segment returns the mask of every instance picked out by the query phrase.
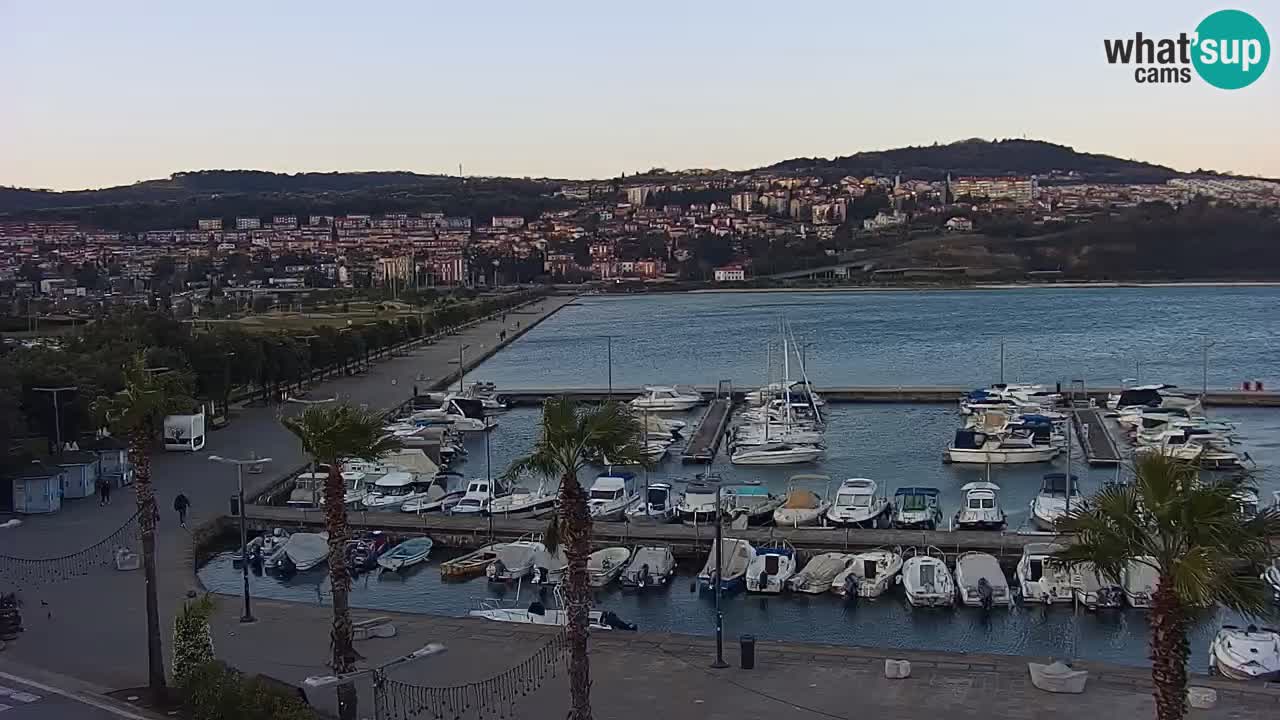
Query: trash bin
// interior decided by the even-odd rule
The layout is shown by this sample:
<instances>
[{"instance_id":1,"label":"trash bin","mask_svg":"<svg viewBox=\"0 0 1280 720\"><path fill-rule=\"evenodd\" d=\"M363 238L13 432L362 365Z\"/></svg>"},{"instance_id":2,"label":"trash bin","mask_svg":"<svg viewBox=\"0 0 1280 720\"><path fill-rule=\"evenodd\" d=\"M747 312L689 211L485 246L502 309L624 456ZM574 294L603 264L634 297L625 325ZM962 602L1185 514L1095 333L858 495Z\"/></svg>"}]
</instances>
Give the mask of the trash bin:
<instances>
[{"instance_id":1,"label":"trash bin","mask_svg":"<svg viewBox=\"0 0 1280 720\"><path fill-rule=\"evenodd\" d=\"M740 665L742 669L749 670L754 668L755 654L755 636L748 634L740 636L741 660Z\"/></svg>"}]
</instances>

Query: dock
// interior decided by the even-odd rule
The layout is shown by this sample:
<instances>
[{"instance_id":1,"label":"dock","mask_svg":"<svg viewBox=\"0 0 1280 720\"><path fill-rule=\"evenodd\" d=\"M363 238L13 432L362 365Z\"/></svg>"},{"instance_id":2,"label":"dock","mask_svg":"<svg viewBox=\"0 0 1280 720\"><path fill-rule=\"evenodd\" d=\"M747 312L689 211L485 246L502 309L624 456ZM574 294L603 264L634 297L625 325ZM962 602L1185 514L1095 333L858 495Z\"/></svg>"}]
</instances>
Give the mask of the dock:
<instances>
[{"instance_id":1,"label":"dock","mask_svg":"<svg viewBox=\"0 0 1280 720\"><path fill-rule=\"evenodd\" d=\"M1114 466L1119 464L1122 458L1112 431L1097 408L1079 408L1072 413L1076 431L1088 463L1092 466Z\"/></svg>"},{"instance_id":2,"label":"dock","mask_svg":"<svg viewBox=\"0 0 1280 720\"><path fill-rule=\"evenodd\" d=\"M682 455L682 463L712 463L724 438L727 425L732 413L733 397L731 386L726 390L722 383L690 438Z\"/></svg>"}]
</instances>

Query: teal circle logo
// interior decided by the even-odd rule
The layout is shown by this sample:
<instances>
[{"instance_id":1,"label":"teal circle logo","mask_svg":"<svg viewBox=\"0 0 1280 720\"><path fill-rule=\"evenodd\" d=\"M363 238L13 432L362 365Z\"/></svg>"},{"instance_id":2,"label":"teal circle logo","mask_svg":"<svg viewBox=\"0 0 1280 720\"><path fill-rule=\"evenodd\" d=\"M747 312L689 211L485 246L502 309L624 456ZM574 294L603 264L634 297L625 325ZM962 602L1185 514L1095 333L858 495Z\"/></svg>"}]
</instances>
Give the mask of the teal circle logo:
<instances>
[{"instance_id":1,"label":"teal circle logo","mask_svg":"<svg viewBox=\"0 0 1280 720\"><path fill-rule=\"evenodd\" d=\"M1250 14L1239 10L1220 10L1206 17L1196 28L1197 38L1192 58L1195 69L1203 80L1220 89L1238 89L1248 86L1260 77L1268 64L1270 51L1269 38L1262 24Z\"/></svg>"}]
</instances>

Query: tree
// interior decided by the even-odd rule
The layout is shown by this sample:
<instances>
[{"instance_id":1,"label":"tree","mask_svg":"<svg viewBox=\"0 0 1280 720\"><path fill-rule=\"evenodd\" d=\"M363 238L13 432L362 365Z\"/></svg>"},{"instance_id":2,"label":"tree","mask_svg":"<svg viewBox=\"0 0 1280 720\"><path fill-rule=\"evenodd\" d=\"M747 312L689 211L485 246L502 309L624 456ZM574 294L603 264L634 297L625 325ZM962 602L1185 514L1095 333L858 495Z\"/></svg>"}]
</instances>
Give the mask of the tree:
<instances>
[{"instance_id":1,"label":"tree","mask_svg":"<svg viewBox=\"0 0 1280 720\"><path fill-rule=\"evenodd\" d=\"M328 561L333 600L333 619L331 633L331 667L335 675L350 672L359 658L353 646L353 630L349 606L351 579L346 560L346 544L350 536L345 503L346 487L341 474L341 462L348 459L374 460L403 446L398 439L384 435L382 419L377 414L345 404L334 406L309 405L300 416L282 419L284 426L301 440L304 451L319 465L327 466L328 472L323 492L329 552ZM339 687L339 712L343 720L350 720L356 716L356 692L353 685L347 684Z\"/></svg>"},{"instance_id":2,"label":"tree","mask_svg":"<svg viewBox=\"0 0 1280 720\"><path fill-rule=\"evenodd\" d=\"M548 399L544 405L540 437L530 454L516 460L506 472L511 480L525 472L560 481L558 512L551 519L544 541L552 552L564 543L568 564L565 586L566 609L568 614L567 633L570 643L570 672L571 708L568 720L590 720L592 716L590 701L590 679L587 638L590 597L586 566L590 548L591 523L586 495L577 475L590 463L607 460L616 465L643 464L644 458L639 442L643 434L639 423L625 406L612 401L598 406L580 406L566 396Z\"/></svg>"},{"instance_id":3,"label":"tree","mask_svg":"<svg viewBox=\"0 0 1280 720\"><path fill-rule=\"evenodd\" d=\"M1238 574L1236 565L1242 561L1256 568L1270 561L1269 537L1280 535L1280 509L1270 508L1250 518L1243 515L1238 493L1251 488L1247 480L1236 478L1201 480L1196 464L1148 454L1137 459L1133 484L1108 486L1059 521L1059 532L1074 535L1071 545L1056 557L1069 564L1091 563L1101 575L1119 579L1130 561L1149 565L1158 575L1158 584L1152 599L1150 648L1155 701L1159 720L1180 720L1185 714L1188 654L1187 629L1190 610L1217 604L1251 616L1267 612L1267 596L1264 582L1257 572Z\"/></svg>"},{"instance_id":4,"label":"tree","mask_svg":"<svg viewBox=\"0 0 1280 720\"><path fill-rule=\"evenodd\" d=\"M149 671L149 686L158 701L163 697L165 685L164 661L162 653L158 604L156 595L155 530L158 514L151 478L150 452L166 415L190 412L194 403L191 397L191 380L185 373L174 371L154 371L148 368L144 353L138 351L124 370L124 389L115 395L100 397L94 404L95 415L115 432L127 436L129 460L134 470L134 486L138 505L145 581Z\"/></svg>"}]
</instances>

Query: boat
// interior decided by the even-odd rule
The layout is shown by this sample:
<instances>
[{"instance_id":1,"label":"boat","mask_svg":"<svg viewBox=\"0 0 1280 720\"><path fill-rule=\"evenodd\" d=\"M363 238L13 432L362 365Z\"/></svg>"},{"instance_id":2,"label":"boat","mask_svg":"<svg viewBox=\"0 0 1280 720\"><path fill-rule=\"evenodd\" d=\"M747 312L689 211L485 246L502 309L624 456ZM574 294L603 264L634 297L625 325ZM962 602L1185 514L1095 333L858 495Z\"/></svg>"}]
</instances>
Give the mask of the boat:
<instances>
[{"instance_id":1,"label":"boat","mask_svg":"<svg viewBox=\"0 0 1280 720\"><path fill-rule=\"evenodd\" d=\"M832 579L831 588L837 595L848 598L877 598L892 586L903 567L903 556L900 550L880 548L873 550L854 554L848 567L839 573Z\"/></svg>"},{"instance_id":2,"label":"boat","mask_svg":"<svg viewBox=\"0 0 1280 720\"><path fill-rule=\"evenodd\" d=\"M752 422L740 425L733 431L732 444L735 448L757 446L773 443L779 443L793 445L820 445L825 437L821 431L796 424Z\"/></svg>"},{"instance_id":3,"label":"boat","mask_svg":"<svg viewBox=\"0 0 1280 720\"><path fill-rule=\"evenodd\" d=\"M432 481L423 480L413 473L402 471L392 471L376 480L372 489L364 497L361 502L367 509L387 509L398 508L408 501L427 497L431 493Z\"/></svg>"},{"instance_id":4,"label":"boat","mask_svg":"<svg viewBox=\"0 0 1280 720\"><path fill-rule=\"evenodd\" d=\"M677 506L672 485L664 482L652 482L645 488L643 501L639 505L630 509L627 514L630 520L647 519L655 522L664 523L672 522L678 518Z\"/></svg>"},{"instance_id":5,"label":"boat","mask_svg":"<svg viewBox=\"0 0 1280 720\"><path fill-rule=\"evenodd\" d=\"M691 389L682 389L677 386L645 386L641 395L630 402L631 407L637 410L644 410L656 412L681 411L688 410L703 403L702 395Z\"/></svg>"},{"instance_id":6,"label":"boat","mask_svg":"<svg viewBox=\"0 0 1280 720\"><path fill-rule=\"evenodd\" d=\"M946 458L952 463L1014 464L1047 462L1053 459L1061 450L1057 446L1037 444L1032 434L1026 433L1002 435L990 434L970 429L960 429L955 432L953 441L946 451Z\"/></svg>"},{"instance_id":7,"label":"boat","mask_svg":"<svg viewBox=\"0 0 1280 720\"><path fill-rule=\"evenodd\" d=\"M651 439L660 438L674 438L680 435L687 425L684 421L666 418L646 413L641 417L641 425L644 435Z\"/></svg>"},{"instance_id":8,"label":"boat","mask_svg":"<svg viewBox=\"0 0 1280 720\"><path fill-rule=\"evenodd\" d=\"M640 502L640 495L634 489L634 473L623 471L610 471L609 473L598 476L588 491L588 510L593 521L622 521L628 512Z\"/></svg>"},{"instance_id":9,"label":"boat","mask_svg":"<svg viewBox=\"0 0 1280 720\"><path fill-rule=\"evenodd\" d=\"M564 610L545 608L541 601L534 600L526 609L490 606L468 612L470 616L500 622L560 626L566 626L568 621L568 613ZM594 631L635 631L637 626L622 620L610 611L589 610L588 615L588 628Z\"/></svg>"},{"instance_id":10,"label":"boat","mask_svg":"<svg viewBox=\"0 0 1280 720\"><path fill-rule=\"evenodd\" d=\"M902 571L902 583L908 603L915 607L951 607L955 601L956 585L946 564L943 553L935 547L927 547L923 554L915 548L909 549L905 555Z\"/></svg>"},{"instance_id":11,"label":"boat","mask_svg":"<svg viewBox=\"0 0 1280 720\"><path fill-rule=\"evenodd\" d=\"M960 488L963 495L961 507L954 516L954 524L957 529L1002 530L1006 527L1007 519L998 501L999 486L988 481L968 482Z\"/></svg>"},{"instance_id":12,"label":"boat","mask_svg":"<svg viewBox=\"0 0 1280 720\"><path fill-rule=\"evenodd\" d=\"M422 427L434 425L443 425L460 432L477 432L491 430L499 424L493 418L486 415L482 402L478 400L451 397L446 399L440 408L416 411L405 420L406 424Z\"/></svg>"},{"instance_id":13,"label":"boat","mask_svg":"<svg viewBox=\"0 0 1280 720\"><path fill-rule=\"evenodd\" d=\"M837 490L834 501L826 513L827 520L835 525L865 527L883 527L888 525L890 506L888 499L878 495L878 487L875 481L867 478L851 478L843 481Z\"/></svg>"},{"instance_id":14,"label":"boat","mask_svg":"<svg viewBox=\"0 0 1280 720\"><path fill-rule=\"evenodd\" d=\"M717 491L714 485L698 483L692 483L687 486L677 505L677 513L682 522L700 523L712 521L718 518L720 511L716 504Z\"/></svg>"},{"instance_id":15,"label":"boat","mask_svg":"<svg viewBox=\"0 0 1280 720\"><path fill-rule=\"evenodd\" d=\"M905 487L896 489L892 506L892 523L895 528L904 529L919 529L934 530L941 524L942 516L939 500L939 489L930 487Z\"/></svg>"},{"instance_id":16,"label":"boat","mask_svg":"<svg viewBox=\"0 0 1280 720\"><path fill-rule=\"evenodd\" d=\"M643 456L646 462L651 465L659 462L667 453L673 442L671 439L659 439L651 438L645 440L640 448L640 452Z\"/></svg>"},{"instance_id":17,"label":"boat","mask_svg":"<svg viewBox=\"0 0 1280 720\"><path fill-rule=\"evenodd\" d=\"M1241 680L1270 681L1280 680L1280 632L1270 628L1259 628L1252 624L1243 629L1231 625L1224 625L1210 644L1210 672L1230 679Z\"/></svg>"},{"instance_id":18,"label":"boat","mask_svg":"<svg viewBox=\"0 0 1280 720\"><path fill-rule=\"evenodd\" d=\"M836 575L846 570L854 560L853 554L831 552L817 555L811 558L800 571L787 580L787 588L792 591L810 594L821 594L831 590L832 582Z\"/></svg>"},{"instance_id":19,"label":"boat","mask_svg":"<svg viewBox=\"0 0 1280 720\"><path fill-rule=\"evenodd\" d=\"M378 558L391 547L390 536L380 531L373 531L361 534L348 541L346 551L349 567L354 571L367 571L376 568Z\"/></svg>"},{"instance_id":20,"label":"boat","mask_svg":"<svg viewBox=\"0 0 1280 720\"><path fill-rule=\"evenodd\" d=\"M486 412L499 412L507 410L512 406L509 399L498 393L496 386L493 382L476 381L468 385L459 393L447 395L445 399L459 398L477 401Z\"/></svg>"},{"instance_id":21,"label":"boat","mask_svg":"<svg viewBox=\"0 0 1280 720\"><path fill-rule=\"evenodd\" d=\"M441 512L448 513L465 496L465 491L461 490L449 492L444 487L437 483L433 483L423 495L404 501L400 508L401 512L414 513Z\"/></svg>"},{"instance_id":22,"label":"boat","mask_svg":"<svg viewBox=\"0 0 1280 720\"><path fill-rule=\"evenodd\" d=\"M786 494L782 505L773 511L774 525L781 527L796 527L816 525L820 523L831 506L830 495L831 477L824 475L803 474L792 476L788 481ZM825 488L821 495L812 489L803 486L821 484Z\"/></svg>"},{"instance_id":23,"label":"boat","mask_svg":"<svg viewBox=\"0 0 1280 720\"><path fill-rule=\"evenodd\" d=\"M719 577L719 586L723 592L731 592L742 589L745 584L745 573L755 555L755 549L748 541L734 538L722 538L723 548L719 561L723 574L717 575L717 551L718 545L714 543L698 579L700 588L704 590L713 590Z\"/></svg>"},{"instance_id":24,"label":"boat","mask_svg":"<svg viewBox=\"0 0 1280 720\"><path fill-rule=\"evenodd\" d=\"M605 587L617 579L630 562L632 555L632 551L624 547L611 547L593 552L588 558L587 563L588 582L591 587Z\"/></svg>"},{"instance_id":25,"label":"boat","mask_svg":"<svg viewBox=\"0 0 1280 720\"><path fill-rule=\"evenodd\" d=\"M1064 549L1061 545L1049 543L1030 543L1024 546L1023 554L1016 567L1016 575L1023 602L1048 604L1061 603L1070 603L1074 598L1074 591L1069 570L1066 566L1055 560L1053 556Z\"/></svg>"},{"instance_id":26,"label":"boat","mask_svg":"<svg viewBox=\"0 0 1280 720\"><path fill-rule=\"evenodd\" d=\"M1046 531L1055 531L1057 522L1068 513L1071 507L1079 508L1083 501L1078 486L1078 477L1072 473L1069 484L1066 473L1050 473L1043 476L1041 489L1030 505L1032 519L1039 528Z\"/></svg>"},{"instance_id":27,"label":"boat","mask_svg":"<svg viewBox=\"0 0 1280 720\"><path fill-rule=\"evenodd\" d=\"M1072 582L1075 598L1078 603L1091 610L1120 608L1125 594L1124 589L1119 581L1105 576L1090 563L1080 563L1072 567Z\"/></svg>"},{"instance_id":28,"label":"boat","mask_svg":"<svg viewBox=\"0 0 1280 720\"><path fill-rule=\"evenodd\" d=\"M498 488L498 482L478 478L470 481L464 494L458 502L449 509L448 514L457 516L478 515L488 515L490 503L500 496L504 496L508 493Z\"/></svg>"},{"instance_id":29,"label":"boat","mask_svg":"<svg viewBox=\"0 0 1280 720\"><path fill-rule=\"evenodd\" d=\"M1197 463L1202 469L1219 470L1235 469L1243 466L1242 457L1229 449L1211 433L1195 433L1185 430L1181 432L1173 431L1164 433L1159 444L1138 446L1134 450L1135 454L1156 454L1175 459Z\"/></svg>"},{"instance_id":30,"label":"boat","mask_svg":"<svg viewBox=\"0 0 1280 720\"><path fill-rule=\"evenodd\" d=\"M283 546L283 550L293 568L299 571L305 571L313 568L327 560L329 551L327 534L299 532L290 535L287 542Z\"/></svg>"},{"instance_id":31,"label":"boat","mask_svg":"<svg viewBox=\"0 0 1280 720\"><path fill-rule=\"evenodd\" d=\"M814 462L822 457L825 451L820 445L791 444L783 442L771 442L762 445L754 446L735 446L730 457L731 463L737 465L778 465Z\"/></svg>"},{"instance_id":32,"label":"boat","mask_svg":"<svg viewBox=\"0 0 1280 720\"><path fill-rule=\"evenodd\" d=\"M666 586L675 574L676 562L670 547L662 546L642 546L636 550L620 577L622 586L642 589L654 586Z\"/></svg>"},{"instance_id":33,"label":"boat","mask_svg":"<svg viewBox=\"0 0 1280 720\"><path fill-rule=\"evenodd\" d=\"M532 583L542 585L560 585L568 569L568 562L563 545L559 547L553 553L544 545L542 549L534 554L533 565L530 575Z\"/></svg>"},{"instance_id":34,"label":"boat","mask_svg":"<svg viewBox=\"0 0 1280 720\"><path fill-rule=\"evenodd\" d=\"M494 549L497 557L484 569L489 582L506 582L519 580L529 575L534 567L535 560L546 552L545 547L540 540L523 538Z\"/></svg>"},{"instance_id":35,"label":"boat","mask_svg":"<svg viewBox=\"0 0 1280 720\"><path fill-rule=\"evenodd\" d=\"M1152 606L1154 593L1158 585L1159 579L1159 574L1155 567L1150 563L1154 563L1154 558L1147 557L1131 559L1127 561L1122 574L1121 583L1125 601L1131 607L1137 609L1148 609Z\"/></svg>"},{"instance_id":36,"label":"boat","mask_svg":"<svg viewBox=\"0 0 1280 720\"><path fill-rule=\"evenodd\" d=\"M745 516L749 525L757 525L769 522L773 517L774 513L782 504L784 498L769 493L767 488L760 486L733 486L723 493L724 503L723 512L734 521Z\"/></svg>"},{"instance_id":37,"label":"boat","mask_svg":"<svg viewBox=\"0 0 1280 720\"><path fill-rule=\"evenodd\" d=\"M1105 404L1108 408L1123 413L1127 409L1145 410L1150 409L1182 409L1191 413L1200 414L1202 409L1201 403L1197 397L1174 391L1177 386L1168 384L1160 383L1129 387L1116 394L1109 395Z\"/></svg>"},{"instance_id":38,"label":"boat","mask_svg":"<svg viewBox=\"0 0 1280 720\"><path fill-rule=\"evenodd\" d=\"M1270 589L1273 602L1280 604L1280 557L1276 557L1271 563L1263 572L1261 577Z\"/></svg>"},{"instance_id":39,"label":"boat","mask_svg":"<svg viewBox=\"0 0 1280 720\"><path fill-rule=\"evenodd\" d=\"M488 545L456 558L441 563L440 570L442 578L448 580L461 580L483 575L489 565L493 563L498 557L498 551L506 544L502 543L497 543Z\"/></svg>"},{"instance_id":40,"label":"boat","mask_svg":"<svg viewBox=\"0 0 1280 720\"><path fill-rule=\"evenodd\" d=\"M433 545L433 540L427 536L407 539L377 558L377 565L384 570L396 572L405 570L427 560Z\"/></svg>"},{"instance_id":41,"label":"boat","mask_svg":"<svg viewBox=\"0 0 1280 720\"><path fill-rule=\"evenodd\" d=\"M779 594L786 586L786 582L796 573L796 560L794 548L784 539L767 545L755 548L755 554L747 567L745 581L747 591L755 593Z\"/></svg>"},{"instance_id":42,"label":"boat","mask_svg":"<svg viewBox=\"0 0 1280 720\"><path fill-rule=\"evenodd\" d=\"M512 489L510 493L493 499L489 507L489 512L495 515L503 515L540 510L552 507L558 502L557 492L548 490L543 482L534 489L518 486Z\"/></svg>"},{"instance_id":43,"label":"boat","mask_svg":"<svg viewBox=\"0 0 1280 720\"><path fill-rule=\"evenodd\" d=\"M789 383L787 394L791 402L798 404L812 404L822 407L826 405L825 400L811 389L807 380L796 380ZM767 385L744 394L744 401L751 406L761 406L776 398L782 398L784 383L779 382L772 382Z\"/></svg>"},{"instance_id":44,"label":"boat","mask_svg":"<svg viewBox=\"0 0 1280 720\"><path fill-rule=\"evenodd\" d=\"M979 552L967 552L958 556L956 561L955 582L960 600L965 605L989 610L998 605L1012 606L1013 598L1008 582L997 559L990 554Z\"/></svg>"}]
</instances>

